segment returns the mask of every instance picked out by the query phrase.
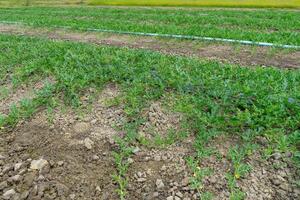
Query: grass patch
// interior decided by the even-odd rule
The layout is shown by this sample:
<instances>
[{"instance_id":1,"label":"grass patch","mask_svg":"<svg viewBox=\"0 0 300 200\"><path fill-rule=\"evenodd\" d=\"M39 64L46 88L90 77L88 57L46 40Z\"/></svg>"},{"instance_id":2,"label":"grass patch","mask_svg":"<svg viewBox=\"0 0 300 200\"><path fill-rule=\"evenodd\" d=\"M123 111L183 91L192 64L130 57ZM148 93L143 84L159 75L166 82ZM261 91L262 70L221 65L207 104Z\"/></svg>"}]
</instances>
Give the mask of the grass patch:
<instances>
[{"instance_id":1,"label":"grass patch","mask_svg":"<svg viewBox=\"0 0 300 200\"><path fill-rule=\"evenodd\" d=\"M220 9L216 10L210 9L177 9L175 13L173 9L145 8L114 8L74 7L70 8L46 7L29 7L27 8L4 8L0 9L0 21L20 22L31 26L52 28L59 27L68 27L68 29L80 30L95 29L106 29L118 31L143 32L148 33L171 34L180 34L185 35L235 39L242 40L248 40L262 42L269 42L277 44L281 44L300 45L300 37L299 33L300 21L300 16L297 11L285 10L232 10Z\"/></svg>"},{"instance_id":2,"label":"grass patch","mask_svg":"<svg viewBox=\"0 0 300 200\"><path fill-rule=\"evenodd\" d=\"M73 105L78 105L82 93L88 87L100 87L109 82L116 82L123 87L126 97L122 100L126 105L125 109L128 116L135 116L141 112L147 101L160 99L166 91L172 91L175 99L174 108L188 117L189 124L193 129L198 130L202 140L208 140L215 135L226 133L241 135L251 129L264 136L274 137L280 133L286 135L294 134L298 131L300 118L300 106L298 89L300 85L300 74L299 70L290 71L271 68L243 68L238 66L226 65L215 62L205 62L189 58L170 56L145 51L131 50L125 48L101 47L85 44L66 42L53 42L42 39L36 39L23 37L0 35L0 49L10 49L6 52L6 56L1 56L1 63L5 63L13 80L25 81L35 76L52 77L57 81L55 88L55 92L63 94L66 103ZM17 67L14 63L19 63L21 67ZM19 52L23 52L22 56L18 56Z\"/></svg>"}]
</instances>

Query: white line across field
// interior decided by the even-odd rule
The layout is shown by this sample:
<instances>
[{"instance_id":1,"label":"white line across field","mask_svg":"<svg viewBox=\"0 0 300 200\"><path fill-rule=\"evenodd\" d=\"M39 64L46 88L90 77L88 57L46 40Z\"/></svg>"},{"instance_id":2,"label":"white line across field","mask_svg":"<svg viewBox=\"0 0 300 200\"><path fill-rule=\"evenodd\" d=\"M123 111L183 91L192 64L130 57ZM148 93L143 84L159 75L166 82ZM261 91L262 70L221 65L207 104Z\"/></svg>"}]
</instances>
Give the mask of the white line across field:
<instances>
[{"instance_id":1,"label":"white line across field","mask_svg":"<svg viewBox=\"0 0 300 200\"><path fill-rule=\"evenodd\" d=\"M144 36L161 37L173 38L188 39L194 40L213 41L231 43L236 43L246 45L266 46L269 47L289 48L300 49L300 46L293 45L279 44L270 43L264 42L260 42L245 40L228 39L222 38L207 37L195 36L186 35L170 34L149 33L137 32L124 31L110 30L105 29L85 28L76 28L77 29L83 31L102 32L119 34L134 35ZM10 24L27 25L31 25L33 24L20 22L6 21L0 21L0 23L5 24ZM69 26L54 26L54 28L67 29L69 30L74 28Z\"/></svg>"}]
</instances>

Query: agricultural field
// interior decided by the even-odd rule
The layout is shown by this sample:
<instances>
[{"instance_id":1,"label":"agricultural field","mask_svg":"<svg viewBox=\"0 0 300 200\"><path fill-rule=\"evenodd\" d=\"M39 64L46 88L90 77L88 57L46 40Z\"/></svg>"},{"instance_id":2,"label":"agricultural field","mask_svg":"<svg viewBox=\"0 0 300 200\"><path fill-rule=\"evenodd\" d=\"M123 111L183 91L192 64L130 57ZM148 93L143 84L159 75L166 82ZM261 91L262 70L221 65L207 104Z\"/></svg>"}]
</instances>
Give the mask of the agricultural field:
<instances>
[{"instance_id":1,"label":"agricultural field","mask_svg":"<svg viewBox=\"0 0 300 200\"><path fill-rule=\"evenodd\" d=\"M300 18L299 10L291 9L185 8L142 7L42 6L14 7L7 5L0 10L0 199L22 199L135 200L211 200L251 200L262 199L295 200L300 198ZM235 40L230 42L175 38L173 34L197 37L209 37ZM239 44L239 40L273 43L274 47ZM164 34L152 36L134 33Z\"/></svg>"},{"instance_id":2,"label":"agricultural field","mask_svg":"<svg viewBox=\"0 0 300 200\"><path fill-rule=\"evenodd\" d=\"M102 29L120 31L143 32L149 33L176 34L236 39L277 43L284 44L300 45L299 26L300 28L300 16L298 11L257 10L255 11L225 10L194 10L178 9L175 13L173 9L162 9L154 8L150 9L132 8L94 8L86 7L80 8L76 7L68 8L47 8L34 7L30 8L4 8L0 9L0 21L17 22L36 27L45 27L49 28L62 27L68 27L75 30L98 29Z\"/></svg>"},{"instance_id":3,"label":"agricultural field","mask_svg":"<svg viewBox=\"0 0 300 200\"><path fill-rule=\"evenodd\" d=\"M288 0L284 1L280 0L263 0L265 1L257 0L242 0L238 1L234 0L171 0L116 0L89 0L88 3L92 5L112 5L135 6L196 6L219 7L248 7L252 8L263 7L271 8L269 7L278 8L300 8L300 0Z\"/></svg>"}]
</instances>

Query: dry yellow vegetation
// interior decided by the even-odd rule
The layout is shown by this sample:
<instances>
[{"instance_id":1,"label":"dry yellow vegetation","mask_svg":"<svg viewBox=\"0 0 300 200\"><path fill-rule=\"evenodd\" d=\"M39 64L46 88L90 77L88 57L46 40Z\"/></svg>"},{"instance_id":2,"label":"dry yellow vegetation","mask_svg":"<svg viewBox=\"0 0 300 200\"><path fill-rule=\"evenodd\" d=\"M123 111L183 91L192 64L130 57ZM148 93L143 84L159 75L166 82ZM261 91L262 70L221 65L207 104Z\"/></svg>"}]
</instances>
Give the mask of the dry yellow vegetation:
<instances>
[{"instance_id":1,"label":"dry yellow vegetation","mask_svg":"<svg viewBox=\"0 0 300 200\"><path fill-rule=\"evenodd\" d=\"M300 8L300 0L88 0L89 5L124 5L131 6L129 5L142 6L204 6L225 7L265 7L288 8Z\"/></svg>"}]
</instances>

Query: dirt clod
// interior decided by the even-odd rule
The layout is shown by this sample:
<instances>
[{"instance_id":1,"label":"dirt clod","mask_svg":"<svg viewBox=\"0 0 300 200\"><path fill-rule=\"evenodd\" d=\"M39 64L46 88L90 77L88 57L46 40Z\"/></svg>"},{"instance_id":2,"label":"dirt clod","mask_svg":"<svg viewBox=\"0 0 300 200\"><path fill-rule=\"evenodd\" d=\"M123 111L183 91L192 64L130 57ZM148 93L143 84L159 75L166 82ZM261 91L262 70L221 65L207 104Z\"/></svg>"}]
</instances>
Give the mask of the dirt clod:
<instances>
[{"instance_id":1,"label":"dirt clod","mask_svg":"<svg viewBox=\"0 0 300 200\"><path fill-rule=\"evenodd\" d=\"M44 159L40 159L38 160L34 160L31 162L30 169L35 170L40 170L47 166L48 165L48 161Z\"/></svg>"}]
</instances>

